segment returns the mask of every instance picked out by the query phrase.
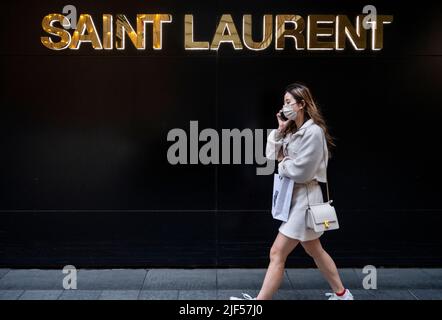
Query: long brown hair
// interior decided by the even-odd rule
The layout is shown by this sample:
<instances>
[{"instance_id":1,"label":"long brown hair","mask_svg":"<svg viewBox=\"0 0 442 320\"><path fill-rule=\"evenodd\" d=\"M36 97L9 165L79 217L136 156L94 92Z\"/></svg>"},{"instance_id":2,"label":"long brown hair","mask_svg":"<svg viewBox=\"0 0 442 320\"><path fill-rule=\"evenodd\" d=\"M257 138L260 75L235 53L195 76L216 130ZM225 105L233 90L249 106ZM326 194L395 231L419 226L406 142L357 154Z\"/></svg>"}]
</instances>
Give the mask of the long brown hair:
<instances>
[{"instance_id":1,"label":"long brown hair","mask_svg":"<svg viewBox=\"0 0 442 320\"><path fill-rule=\"evenodd\" d=\"M331 148L336 146L333 138L330 134L325 122L324 118L320 110L315 102L309 89L306 85L297 82L291 84L286 87L285 91L291 94L297 102L305 101L304 112L304 120L306 121L313 118L314 123L320 126L323 130L325 134L326 140L329 151ZM285 129L283 133L284 137L288 132L293 133L298 130L295 121L290 121Z\"/></svg>"}]
</instances>

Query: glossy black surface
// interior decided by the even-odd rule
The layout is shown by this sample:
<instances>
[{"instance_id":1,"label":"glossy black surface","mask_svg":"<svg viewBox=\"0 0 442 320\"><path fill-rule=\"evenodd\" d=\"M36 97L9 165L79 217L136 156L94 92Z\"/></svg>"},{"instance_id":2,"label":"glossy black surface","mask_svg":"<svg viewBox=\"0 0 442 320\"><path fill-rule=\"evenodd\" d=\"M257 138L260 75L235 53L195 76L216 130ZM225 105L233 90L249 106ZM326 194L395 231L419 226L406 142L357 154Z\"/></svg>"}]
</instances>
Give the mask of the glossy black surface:
<instances>
[{"instance_id":1,"label":"glossy black surface","mask_svg":"<svg viewBox=\"0 0 442 320\"><path fill-rule=\"evenodd\" d=\"M198 120L200 129L246 128L263 129L276 127L275 113L281 107L284 86L299 79L309 84L326 118L337 145L329 166L330 189L341 223L341 230L323 236L323 244L341 266L440 266L442 243L438 236L442 210L440 199L442 171L440 166L442 57L441 6L429 1L421 1L418 9L398 1L373 2L380 14L394 14L393 24L385 26L384 49L378 52L346 50L342 52L276 51L272 47L262 52L235 51L225 44L219 51L184 51L184 13L194 13L196 40L211 40L221 13L231 13L240 31L242 14L253 14L259 31L261 14L295 13L302 15L323 13L357 15L366 3L361 1L144 1L126 1L73 1L79 12L92 14L98 21L102 13L125 13L134 20L137 13L171 13L174 23L164 25L163 51L137 51L129 45L125 51L94 51L86 43L78 50L51 51L40 44L41 20L48 13L61 12L63 4L56 1L10 2L4 7L1 22L1 51L0 184L0 266L7 266L143 266L266 266L270 247L279 223L270 217L272 176L256 176L256 165L196 165L172 166L167 161L167 132L173 128L181 128L188 132L190 120ZM299 247L289 258L288 266L314 266Z\"/></svg>"}]
</instances>

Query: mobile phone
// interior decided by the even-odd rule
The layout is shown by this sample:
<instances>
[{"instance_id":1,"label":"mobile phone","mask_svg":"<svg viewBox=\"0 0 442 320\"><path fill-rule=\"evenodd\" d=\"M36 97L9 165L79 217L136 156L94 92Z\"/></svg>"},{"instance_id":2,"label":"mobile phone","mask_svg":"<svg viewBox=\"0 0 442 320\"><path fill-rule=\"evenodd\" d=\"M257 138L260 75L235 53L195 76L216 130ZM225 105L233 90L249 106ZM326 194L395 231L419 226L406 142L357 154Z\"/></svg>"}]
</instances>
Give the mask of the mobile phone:
<instances>
[{"instance_id":1,"label":"mobile phone","mask_svg":"<svg viewBox=\"0 0 442 320\"><path fill-rule=\"evenodd\" d=\"M280 111L280 115L283 120L286 121L289 119L284 115L283 111Z\"/></svg>"}]
</instances>

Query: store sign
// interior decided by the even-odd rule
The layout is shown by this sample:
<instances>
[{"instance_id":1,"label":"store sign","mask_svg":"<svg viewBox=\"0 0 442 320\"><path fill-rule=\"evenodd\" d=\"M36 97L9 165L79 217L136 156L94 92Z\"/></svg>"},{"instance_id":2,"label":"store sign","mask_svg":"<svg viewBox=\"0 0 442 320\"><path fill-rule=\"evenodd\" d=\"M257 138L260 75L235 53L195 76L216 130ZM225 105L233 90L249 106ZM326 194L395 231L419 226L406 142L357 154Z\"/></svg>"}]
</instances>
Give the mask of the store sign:
<instances>
[{"instance_id":1,"label":"store sign","mask_svg":"<svg viewBox=\"0 0 442 320\"><path fill-rule=\"evenodd\" d=\"M393 19L393 15L368 15L362 14L351 18L346 15L315 14L304 17L293 14L265 14L262 18L262 36L258 42L252 36L252 15L248 14L242 16L242 24L240 29L234 22L231 14L223 14L219 21L211 39L195 39L194 31L198 26L192 14L185 14L184 19L184 40L183 46L185 50L218 50L221 45L230 46L235 50L252 50L257 51L269 49L273 45L275 50L283 50L289 47L299 50L344 50L350 43L353 50L382 50L384 42L384 25L391 23ZM97 29L97 23L90 14L82 14L74 21L67 16L56 13L52 13L45 16L42 21L42 28L49 36L41 36L41 42L45 47L54 50L61 50L68 49L77 50L87 44L96 50L124 50L129 43L139 50L146 50L146 24L152 24L152 50L163 50L163 37L168 33L165 24L170 24L173 20L171 14L137 14L134 22L130 22L127 16L123 14L104 14L100 17L101 33Z\"/></svg>"}]
</instances>

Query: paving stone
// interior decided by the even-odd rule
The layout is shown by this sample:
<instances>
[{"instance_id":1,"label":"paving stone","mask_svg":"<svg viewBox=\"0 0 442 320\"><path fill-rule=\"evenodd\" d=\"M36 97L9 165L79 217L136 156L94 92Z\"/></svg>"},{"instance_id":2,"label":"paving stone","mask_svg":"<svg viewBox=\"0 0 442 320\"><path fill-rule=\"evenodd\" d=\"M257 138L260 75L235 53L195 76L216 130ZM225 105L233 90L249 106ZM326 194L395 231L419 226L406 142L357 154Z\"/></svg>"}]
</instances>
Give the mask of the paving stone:
<instances>
[{"instance_id":1,"label":"paving stone","mask_svg":"<svg viewBox=\"0 0 442 320\"><path fill-rule=\"evenodd\" d=\"M19 300L57 300L61 295L63 291L64 290L25 290L25 292L20 296Z\"/></svg>"},{"instance_id":2,"label":"paving stone","mask_svg":"<svg viewBox=\"0 0 442 320\"><path fill-rule=\"evenodd\" d=\"M144 283L143 290L186 290L192 290L196 289L205 290L216 290L216 269L153 269L148 272Z\"/></svg>"},{"instance_id":3,"label":"paving stone","mask_svg":"<svg viewBox=\"0 0 442 320\"><path fill-rule=\"evenodd\" d=\"M286 269L286 272L290 281L292 288L296 290L305 289L331 289L328 283L322 274L318 269ZM362 288L361 282L357 275L353 269L339 269L338 271L344 286L350 289L355 289Z\"/></svg>"},{"instance_id":4,"label":"paving stone","mask_svg":"<svg viewBox=\"0 0 442 320\"><path fill-rule=\"evenodd\" d=\"M232 289L230 290L218 290L217 293L217 300L230 300L230 297L233 296L242 298L242 293L246 293L253 297L255 297L258 295L259 291L260 290L247 289L249 290L239 290Z\"/></svg>"},{"instance_id":5,"label":"paving stone","mask_svg":"<svg viewBox=\"0 0 442 320\"><path fill-rule=\"evenodd\" d=\"M101 294L101 290L81 290L75 289L77 290L64 290L62 294L59 298L59 300L98 300Z\"/></svg>"},{"instance_id":6,"label":"paving stone","mask_svg":"<svg viewBox=\"0 0 442 320\"><path fill-rule=\"evenodd\" d=\"M264 279L266 269L238 269L154 269L150 270L140 269L132 269L78 270L78 290L63 290L62 286L64 275L61 270L17 269L0 269L0 300L29 299L72 299L85 300L102 299L111 300L115 299L168 300L229 300L230 296L241 297L243 292L256 297ZM442 300L441 269L419 269L415 268L403 269L377 268L378 290L362 290L362 279L366 276L361 269L338 269L345 286L351 290L357 300L398 300L431 299ZM332 292L328 284L318 269L292 269L286 269L281 287L274 296L274 300L326 300L325 292Z\"/></svg>"},{"instance_id":7,"label":"paving stone","mask_svg":"<svg viewBox=\"0 0 442 320\"><path fill-rule=\"evenodd\" d=\"M146 276L147 270L143 269L114 269L92 270L81 269L78 273L77 278L77 289L82 290L139 290L142 288L144 280Z\"/></svg>"},{"instance_id":8,"label":"paving stone","mask_svg":"<svg viewBox=\"0 0 442 320\"><path fill-rule=\"evenodd\" d=\"M0 300L17 300L24 292L24 290L0 290Z\"/></svg>"},{"instance_id":9,"label":"paving stone","mask_svg":"<svg viewBox=\"0 0 442 320\"><path fill-rule=\"evenodd\" d=\"M0 279L7 273L11 270L9 269L0 269Z\"/></svg>"},{"instance_id":10,"label":"paving stone","mask_svg":"<svg viewBox=\"0 0 442 320\"><path fill-rule=\"evenodd\" d=\"M244 290L251 289L257 289L259 290L262 286L266 271L266 269L218 269L217 273L218 285L218 289L224 290L231 289L240 289ZM282 289L290 289L291 287L286 273L284 273L284 277L280 287Z\"/></svg>"},{"instance_id":11,"label":"paving stone","mask_svg":"<svg viewBox=\"0 0 442 320\"><path fill-rule=\"evenodd\" d=\"M11 270L1 277L0 282L0 289L5 290L63 290L63 279L66 275L62 273L62 270L51 270L29 269L18 269L14 270Z\"/></svg>"},{"instance_id":12,"label":"paving stone","mask_svg":"<svg viewBox=\"0 0 442 320\"><path fill-rule=\"evenodd\" d=\"M437 282L440 287L438 288L442 288L442 283L441 285L442 279L442 268L425 268L421 269L421 271L428 275L433 280L437 281Z\"/></svg>"},{"instance_id":13,"label":"paving stone","mask_svg":"<svg viewBox=\"0 0 442 320\"><path fill-rule=\"evenodd\" d=\"M411 268L404 269L392 268L377 268L377 289L381 290L398 289L435 289L442 288L442 282L438 281L433 278L429 274L425 272L421 269ZM362 273L362 269L356 269L356 272L361 279L369 275Z\"/></svg>"},{"instance_id":14,"label":"paving stone","mask_svg":"<svg viewBox=\"0 0 442 320\"><path fill-rule=\"evenodd\" d=\"M411 289L410 291L420 300L442 300L442 289Z\"/></svg>"},{"instance_id":15,"label":"paving stone","mask_svg":"<svg viewBox=\"0 0 442 320\"><path fill-rule=\"evenodd\" d=\"M397 290L381 290L377 289L379 290L367 290L367 292L371 294L374 301L375 300L417 300L415 296L408 290L399 289Z\"/></svg>"},{"instance_id":16,"label":"paving stone","mask_svg":"<svg viewBox=\"0 0 442 320\"><path fill-rule=\"evenodd\" d=\"M179 290L178 300L216 300L217 298L217 291L215 290Z\"/></svg>"},{"instance_id":17,"label":"paving stone","mask_svg":"<svg viewBox=\"0 0 442 320\"><path fill-rule=\"evenodd\" d=\"M140 292L139 290L104 290L99 297L99 300L137 300L139 296Z\"/></svg>"},{"instance_id":18,"label":"paving stone","mask_svg":"<svg viewBox=\"0 0 442 320\"><path fill-rule=\"evenodd\" d=\"M179 291L177 290L142 290L139 296L140 301L141 300L177 300Z\"/></svg>"}]
</instances>

